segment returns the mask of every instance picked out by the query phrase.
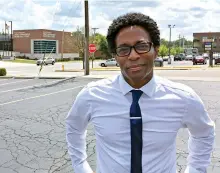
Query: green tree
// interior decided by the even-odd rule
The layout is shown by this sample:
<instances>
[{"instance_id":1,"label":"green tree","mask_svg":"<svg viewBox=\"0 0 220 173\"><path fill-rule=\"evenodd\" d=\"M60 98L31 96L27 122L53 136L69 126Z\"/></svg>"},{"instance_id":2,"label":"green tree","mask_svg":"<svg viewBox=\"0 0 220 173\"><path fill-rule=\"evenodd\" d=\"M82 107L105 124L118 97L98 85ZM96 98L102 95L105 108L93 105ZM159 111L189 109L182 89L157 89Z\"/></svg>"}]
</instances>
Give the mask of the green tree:
<instances>
[{"instance_id":1,"label":"green tree","mask_svg":"<svg viewBox=\"0 0 220 173\"><path fill-rule=\"evenodd\" d=\"M96 33L94 38L93 36L93 41L96 45L97 44L98 47L100 42L102 39L105 39L105 36L101 35L103 34L97 33Z\"/></svg>"},{"instance_id":2,"label":"green tree","mask_svg":"<svg viewBox=\"0 0 220 173\"><path fill-rule=\"evenodd\" d=\"M186 40L186 38L184 44L185 46L191 48L189 47L193 47L193 42L189 40Z\"/></svg>"},{"instance_id":3,"label":"green tree","mask_svg":"<svg viewBox=\"0 0 220 173\"><path fill-rule=\"evenodd\" d=\"M176 49L173 47L172 46L170 53L172 55L176 55L177 53L176 54Z\"/></svg>"},{"instance_id":4,"label":"green tree","mask_svg":"<svg viewBox=\"0 0 220 173\"><path fill-rule=\"evenodd\" d=\"M75 45L77 50L79 54L79 57L82 57L83 63L83 70L84 68L84 49L85 45L84 32L84 28L77 27L77 30L73 32L72 31L72 35L74 38L74 45Z\"/></svg>"},{"instance_id":5,"label":"green tree","mask_svg":"<svg viewBox=\"0 0 220 173\"><path fill-rule=\"evenodd\" d=\"M159 56L162 56L163 57L167 55L168 54L168 50L167 46L162 44L159 49Z\"/></svg>"},{"instance_id":6,"label":"green tree","mask_svg":"<svg viewBox=\"0 0 220 173\"><path fill-rule=\"evenodd\" d=\"M183 53L183 48L179 47L175 47L176 54Z\"/></svg>"},{"instance_id":7,"label":"green tree","mask_svg":"<svg viewBox=\"0 0 220 173\"><path fill-rule=\"evenodd\" d=\"M162 38L160 40L160 44L163 45L165 45L167 48L169 46L169 42L166 40Z\"/></svg>"},{"instance_id":8,"label":"green tree","mask_svg":"<svg viewBox=\"0 0 220 173\"><path fill-rule=\"evenodd\" d=\"M107 41L105 36L101 35L103 34L96 33L95 36L93 43L95 43L97 46L97 50L98 50L100 51L102 55L104 55L106 59L111 58L111 54L109 53Z\"/></svg>"},{"instance_id":9,"label":"green tree","mask_svg":"<svg viewBox=\"0 0 220 173\"><path fill-rule=\"evenodd\" d=\"M102 55L104 55L106 59L112 58L111 57L111 55L108 49L108 46L107 41L105 37L101 37L99 41L99 51L101 51Z\"/></svg>"}]
</instances>

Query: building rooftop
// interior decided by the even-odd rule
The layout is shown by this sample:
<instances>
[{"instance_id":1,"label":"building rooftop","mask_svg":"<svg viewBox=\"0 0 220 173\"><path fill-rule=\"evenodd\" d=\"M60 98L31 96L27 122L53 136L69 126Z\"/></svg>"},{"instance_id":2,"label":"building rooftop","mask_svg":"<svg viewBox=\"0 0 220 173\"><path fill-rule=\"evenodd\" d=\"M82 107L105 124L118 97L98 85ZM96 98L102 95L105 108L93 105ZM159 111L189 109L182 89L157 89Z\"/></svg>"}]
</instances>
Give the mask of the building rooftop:
<instances>
[{"instance_id":1,"label":"building rooftop","mask_svg":"<svg viewBox=\"0 0 220 173\"><path fill-rule=\"evenodd\" d=\"M220 34L220 32L197 32L193 33L193 35L196 34Z\"/></svg>"},{"instance_id":2,"label":"building rooftop","mask_svg":"<svg viewBox=\"0 0 220 173\"><path fill-rule=\"evenodd\" d=\"M59 32L63 32L62 30L58 30L46 29L22 29L18 30L12 30L17 32L22 31L20 32L25 31L50 31ZM64 29L64 32L67 32L69 33L69 31L65 31Z\"/></svg>"}]
</instances>

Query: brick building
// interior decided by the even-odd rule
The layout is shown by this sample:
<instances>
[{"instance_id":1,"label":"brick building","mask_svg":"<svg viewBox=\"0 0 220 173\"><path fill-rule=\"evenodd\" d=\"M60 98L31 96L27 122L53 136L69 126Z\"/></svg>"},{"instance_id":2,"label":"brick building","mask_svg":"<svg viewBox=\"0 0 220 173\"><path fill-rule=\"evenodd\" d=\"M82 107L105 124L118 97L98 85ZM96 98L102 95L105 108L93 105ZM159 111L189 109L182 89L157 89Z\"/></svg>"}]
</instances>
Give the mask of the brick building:
<instances>
[{"instance_id":1,"label":"brick building","mask_svg":"<svg viewBox=\"0 0 220 173\"><path fill-rule=\"evenodd\" d=\"M31 59L37 58L41 58L42 57L44 53L48 54L52 53L54 58L61 58L63 51L63 57L66 58L72 58L79 57L76 47L74 43L74 39L71 34L71 32L67 32L51 30L43 29L35 29L33 30L14 30L13 33L13 50L15 54L15 56L20 56L24 55L29 57Z\"/></svg>"},{"instance_id":2,"label":"brick building","mask_svg":"<svg viewBox=\"0 0 220 173\"><path fill-rule=\"evenodd\" d=\"M199 53L203 53L206 52L205 49L204 42L202 42L206 39L213 39L212 48L214 53L215 52L219 52L220 54L220 32L205 32L203 33L193 33L193 46L194 48L198 48Z\"/></svg>"}]
</instances>

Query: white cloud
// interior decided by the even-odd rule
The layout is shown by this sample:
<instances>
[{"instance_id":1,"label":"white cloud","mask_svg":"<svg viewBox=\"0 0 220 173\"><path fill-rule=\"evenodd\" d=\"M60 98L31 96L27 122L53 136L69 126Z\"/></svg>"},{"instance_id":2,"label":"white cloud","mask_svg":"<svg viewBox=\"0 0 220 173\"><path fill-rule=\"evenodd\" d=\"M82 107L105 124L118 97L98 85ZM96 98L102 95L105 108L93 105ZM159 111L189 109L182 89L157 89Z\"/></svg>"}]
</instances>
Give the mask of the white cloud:
<instances>
[{"instance_id":1,"label":"white cloud","mask_svg":"<svg viewBox=\"0 0 220 173\"><path fill-rule=\"evenodd\" d=\"M100 28L96 31L103 34L107 34L107 29L112 20L118 16L127 12L142 12L152 17L157 22L161 32L161 37L168 39L169 37L169 31L168 24L175 25L175 26L172 30L172 40L178 38L179 34L191 40L193 32L207 32L211 31L215 32L220 31L220 24L218 20L220 17L220 11L219 13L220 5L219 0L192 0L184 0L186 1L178 0L144 0L140 1L136 0L89 0L90 10L90 27ZM0 25L3 29L4 25L4 21L13 21L13 29L29 29L42 28L71 31L75 30L77 26L84 26L84 0L6 0L0 0L1 10Z\"/></svg>"}]
</instances>

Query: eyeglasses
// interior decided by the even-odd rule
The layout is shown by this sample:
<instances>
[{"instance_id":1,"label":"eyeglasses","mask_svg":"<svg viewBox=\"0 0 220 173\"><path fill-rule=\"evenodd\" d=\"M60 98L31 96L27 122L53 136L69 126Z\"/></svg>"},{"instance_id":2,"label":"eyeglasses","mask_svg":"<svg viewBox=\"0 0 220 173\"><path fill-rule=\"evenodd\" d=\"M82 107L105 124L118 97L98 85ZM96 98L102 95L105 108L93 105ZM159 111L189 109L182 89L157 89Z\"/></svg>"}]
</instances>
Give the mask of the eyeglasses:
<instances>
[{"instance_id":1,"label":"eyeglasses","mask_svg":"<svg viewBox=\"0 0 220 173\"><path fill-rule=\"evenodd\" d=\"M148 42L144 43L138 43L133 46L121 46L117 48L116 47L116 52L117 56L122 57L131 55L130 54L133 47L134 49L138 54L142 54L147 53L150 51L153 44L152 42Z\"/></svg>"}]
</instances>

